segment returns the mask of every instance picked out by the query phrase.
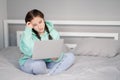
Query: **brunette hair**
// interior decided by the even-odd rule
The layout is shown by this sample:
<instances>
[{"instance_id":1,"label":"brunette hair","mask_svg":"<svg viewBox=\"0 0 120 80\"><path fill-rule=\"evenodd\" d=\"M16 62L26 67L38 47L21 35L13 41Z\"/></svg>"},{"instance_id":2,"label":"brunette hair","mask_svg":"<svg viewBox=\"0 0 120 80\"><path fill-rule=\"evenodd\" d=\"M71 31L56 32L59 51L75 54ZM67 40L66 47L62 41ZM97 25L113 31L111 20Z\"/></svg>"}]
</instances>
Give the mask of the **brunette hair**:
<instances>
[{"instance_id":1,"label":"brunette hair","mask_svg":"<svg viewBox=\"0 0 120 80\"><path fill-rule=\"evenodd\" d=\"M34 9L32 10L31 10L26 14L25 21L26 23L29 22L35 17L39 16L39 17L43 18L44 21L44 15L40 10ZM51 36L48 28L45 22L45 29L49 35L48 37L51 41L52 37L53 36ZM41 38L36 30L32 29L32 31L36 34L37 38L41 40Z\"/></svg>"}]
</instances>

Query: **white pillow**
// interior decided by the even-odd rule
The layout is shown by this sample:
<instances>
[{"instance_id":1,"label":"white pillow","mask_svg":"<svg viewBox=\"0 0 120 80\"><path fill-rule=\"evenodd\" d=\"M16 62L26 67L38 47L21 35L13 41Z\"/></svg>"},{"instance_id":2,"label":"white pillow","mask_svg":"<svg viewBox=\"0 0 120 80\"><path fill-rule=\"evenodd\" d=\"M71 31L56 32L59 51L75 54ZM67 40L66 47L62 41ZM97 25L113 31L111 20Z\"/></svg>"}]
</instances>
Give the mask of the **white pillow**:
<instances>
[{"instance_id":1,"label":"white pillow","mask_svg":"<svg viewBox=\"0 0 120 80\"><path fill-rule=\"evenodd\" d=\"M73 52L78 55L93 56L99 56L108 57L112 57L118 54L116 53L119 53L120 43L120 41L109 39L101 39L89 38L91 39L87 38L86 39L80 40L80 41L77 46L74 50Z\"/></svg>"}]
</instances>

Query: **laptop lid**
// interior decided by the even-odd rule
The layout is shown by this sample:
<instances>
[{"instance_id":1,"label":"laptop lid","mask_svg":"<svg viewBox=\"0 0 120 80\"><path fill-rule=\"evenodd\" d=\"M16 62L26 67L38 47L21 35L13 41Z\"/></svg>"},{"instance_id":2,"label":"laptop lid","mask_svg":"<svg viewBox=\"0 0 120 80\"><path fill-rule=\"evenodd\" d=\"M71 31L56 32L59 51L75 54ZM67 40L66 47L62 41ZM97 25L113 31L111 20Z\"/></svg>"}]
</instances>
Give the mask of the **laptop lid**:
<instances>
[{"instance_id":1,"label":"laptop lid","mask_svg":"<svg viewBox=\"0 0 120 80\"><path fill-rule=\"evenodd\" d=\"M62 52L62 48L64 41L63 39L58 39L60 40L53 40L39 41L35 41L33 49L33 52L32 59L43 59L50 58L59 57L60 56Z\"/></svg>"}]
</instances>

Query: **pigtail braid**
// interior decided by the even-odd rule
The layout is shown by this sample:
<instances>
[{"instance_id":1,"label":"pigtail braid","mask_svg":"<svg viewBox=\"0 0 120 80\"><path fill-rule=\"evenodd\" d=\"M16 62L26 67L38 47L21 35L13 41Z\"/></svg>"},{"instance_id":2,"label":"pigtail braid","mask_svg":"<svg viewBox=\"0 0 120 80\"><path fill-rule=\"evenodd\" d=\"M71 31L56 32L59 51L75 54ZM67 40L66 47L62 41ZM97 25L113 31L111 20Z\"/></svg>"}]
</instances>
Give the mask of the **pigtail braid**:
<instances>
[{"instance_id":1,"label":"pigtail braid","mask_svg":"<svg viewBox=\"0 0 120 80\"><path fill-rule=\"evenodd\" d=\"M41 40L41 38L36 30L32 29L32 30L36 35L39 40Z\"/></svg>"},{"instance_id":2,"label":"pigtail braid","mask_svg":"<svg viewBox=\"0 0 120 80\"><path fill-rule=\"evenodd\" d=\"M52 40L53 39L51 35L50 36L50 32L45 22L45 30L47 31L49 40Z\"/></svg>"}]
</instances>

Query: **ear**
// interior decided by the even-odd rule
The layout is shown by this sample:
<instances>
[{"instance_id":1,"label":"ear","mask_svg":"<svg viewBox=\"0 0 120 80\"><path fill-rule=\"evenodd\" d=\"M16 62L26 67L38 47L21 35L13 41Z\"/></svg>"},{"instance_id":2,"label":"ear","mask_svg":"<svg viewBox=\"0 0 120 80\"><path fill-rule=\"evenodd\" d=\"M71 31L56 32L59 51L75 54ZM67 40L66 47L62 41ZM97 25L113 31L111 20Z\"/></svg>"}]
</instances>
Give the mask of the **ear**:
<instances>
[{"instance_id":1,"label":"ear","mask_svg":"<svg viewBox=\"0 0 120 80\"><path fill-rule=\"evenodd\" d=\"M30 23L32 22L28 22L27 21L26 26L29 27L33 28L32 24Z\"/></svg>"}]
</instances>

